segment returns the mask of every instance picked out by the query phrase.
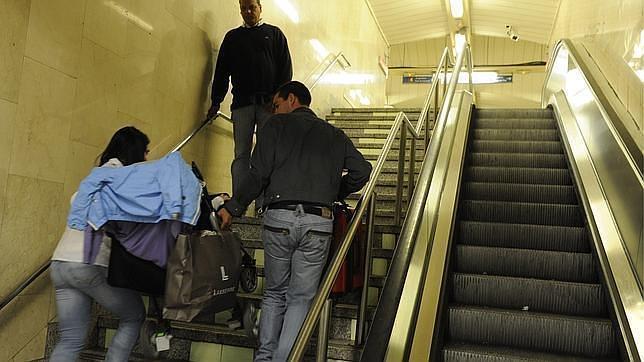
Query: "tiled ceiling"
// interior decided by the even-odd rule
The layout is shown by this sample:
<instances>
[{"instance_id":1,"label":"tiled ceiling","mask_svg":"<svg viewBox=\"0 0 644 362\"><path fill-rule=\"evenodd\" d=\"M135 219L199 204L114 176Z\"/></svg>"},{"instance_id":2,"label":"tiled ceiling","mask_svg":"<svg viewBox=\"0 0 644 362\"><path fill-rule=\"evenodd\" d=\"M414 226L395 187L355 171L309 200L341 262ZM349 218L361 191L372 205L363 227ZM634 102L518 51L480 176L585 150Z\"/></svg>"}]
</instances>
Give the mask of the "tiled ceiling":
<instances>
[{"instance_id":1,"label":"tiled ceiling","mask_svg":"<svg viewBox=\"0 0 644 362\"><path fill-rule=\"evenodd\" d=\"M560 0L463 0L469 1L471 18L471 34L501 37L506 37L505 24L512 25L514 29L519 35L521 40L525 40L543 44L548 42L555 19ZM369 0L378 21L391 45L429 38L441 37L450 33L446 0Z\"/></svg>"}]
</instances>

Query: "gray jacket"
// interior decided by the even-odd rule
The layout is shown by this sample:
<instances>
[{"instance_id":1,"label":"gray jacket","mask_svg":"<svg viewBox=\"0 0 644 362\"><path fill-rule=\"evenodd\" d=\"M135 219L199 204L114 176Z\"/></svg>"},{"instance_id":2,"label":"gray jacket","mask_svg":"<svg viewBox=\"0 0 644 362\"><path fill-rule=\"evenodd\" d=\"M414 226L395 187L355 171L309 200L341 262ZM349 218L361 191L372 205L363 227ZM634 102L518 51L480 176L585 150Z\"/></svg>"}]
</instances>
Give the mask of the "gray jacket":
<instances>
[{"instance_id":1,"label":"gray jacket","mask_svg":"<svg viewBox=\"0 0 644 362\"><path fill-rule=\"evenodd\" d=\"M249 204L265 191L264 205L286 201L296 203L300 202L330 206L334 201L343 199L352 193L360 190L367 182L371 174L372 166L355 147L344 132L316 116L314 112L307 107L301 107L288 114L273 115L258 133L256 146L251 157L251 168L243 178L237 194L223 206L233 215L240 216Z\"/></svg>"}]
</instances>

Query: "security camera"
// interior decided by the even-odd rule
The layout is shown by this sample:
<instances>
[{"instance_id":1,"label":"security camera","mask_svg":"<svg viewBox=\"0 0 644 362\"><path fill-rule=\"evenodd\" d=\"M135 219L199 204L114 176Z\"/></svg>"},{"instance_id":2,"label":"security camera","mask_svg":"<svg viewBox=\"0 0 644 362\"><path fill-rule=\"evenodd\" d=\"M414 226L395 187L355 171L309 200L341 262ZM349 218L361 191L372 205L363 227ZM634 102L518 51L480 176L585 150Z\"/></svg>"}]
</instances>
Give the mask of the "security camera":
<instances>
[{"instance_id":1,"label":"security camera","mask_svg":"<svg viewBox=\"0 0 644 362\"><path fill-rule=\"evenodd\" d=\"M505 24L506 32L506 33L510 38L511 40L517 42L519 39L520 38L518 33L513 29L512 25Z\"/></svg>"}]
</instances>

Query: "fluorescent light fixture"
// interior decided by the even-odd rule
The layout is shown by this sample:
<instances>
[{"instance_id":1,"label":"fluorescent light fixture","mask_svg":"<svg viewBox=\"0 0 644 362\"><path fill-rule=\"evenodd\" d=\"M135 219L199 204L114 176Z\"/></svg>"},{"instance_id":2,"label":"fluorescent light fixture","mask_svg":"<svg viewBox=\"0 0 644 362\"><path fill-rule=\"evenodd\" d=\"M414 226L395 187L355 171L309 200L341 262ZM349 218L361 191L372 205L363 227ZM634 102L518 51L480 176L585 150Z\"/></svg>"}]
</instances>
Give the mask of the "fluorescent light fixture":
<instances>
[{"instance_id":1,"label":"fluorescent light fixture","mask_svg":"<svg viewBox=\"0 0 644 362\"><path fill-rule=\"evenodd\" d=\"M450 6L451 14L454 18L459 19L463 17L464 11L463 0L450 0Z\"/></svg>"},{"instance_id":2,"label":"fluorescent light fixture","mask_svg":"<svg viewBox=\"0 0 644 362\"><path fill-rule=\"evenodd\" d=\"M472 72L472 84L488 84L499 83L498 74L497 72L486 72L480 71L482 72ZM461 71L459 75L458 84L469 84L469 73L466 71ZM449 72L447 76L447 81L450 81L453 73Z\"/></svg>"},{"instance_id":3,"label":"fluorescent light fixture","mask_svg":"<svg viewBox=\"0 0 644 362\"><path fill-rule=\"evenodd\" d=\"M636 73L641 81L642 82L644 82L644 69L639 69L641 70L637 70Z\"/></svg>"},{"instance_id":4,"label":"fluorescent light fixture","mask_svg":"<svg viewBox=\"0 0 644 362\"><path fill-rule=\"evenodd\" d=\"M375 77L373 74L361 73L352 73L342 72L340 73L328 73L320 79L320 83L324 84L343 85L359 85L371 83L375 82Z\"/></svg>"},{"instance_id":5,"label":"fluorescent light fixture","mask_svg":"<svg viewBox=\"0 0 644 362\"><path fill-rule=\"evenodd\" d=\"M463 46L466 42L466 37L464 34L456 33L455 36L455 49L454 51L456 55L459 55L461 50Z\"/></svg>"},{"instance_id":6,"label":"fluorescent light fixture","mask_svg":"<svg viewBox=\"0 0 644 362\"><path fill-rule=\"evenodd\" d=\"M352 99L357 100L359 101L361 105L366 106L372 105L370 100L369 97L363 95L361 89L350 89L349 93Z\"/></svg>"},{"instance_id":7,"label":"fluorescent light fixture","mask_svg":"<svg viewBox=\"0 0 644 362\"><path fill-rule=\"evenodd\" d=\"M327 57L330 53L322 43L317 39L310 39L309 42L310 44L319 56L323 59Z\"/></svg>"},{"instance_id":8,"label":"fluorescent light fixture","mask_svg":"<svg viewBox=\"0 0 644 362\"><path fill-rule=\"evenodd\" d=\"M275 1L278 6L289 18L292 22L298 24L300 19L297 11L293 5L289 0L275 0Z\"/></svg>"},{"instance_id":9,"label":"fluorescent light fixture","mask_svg":"<svg viewBox=\"0 0 644 362\"><path fill-rule=\"evenodd\" d=\"M152 33L154 29L153 26L146 22L145 21L129 11L128 9L119 4L114 1L104 1L104 4L116 12L120 15L126 18L131 22L148 33Z\"/></svg>"}]
</instances>

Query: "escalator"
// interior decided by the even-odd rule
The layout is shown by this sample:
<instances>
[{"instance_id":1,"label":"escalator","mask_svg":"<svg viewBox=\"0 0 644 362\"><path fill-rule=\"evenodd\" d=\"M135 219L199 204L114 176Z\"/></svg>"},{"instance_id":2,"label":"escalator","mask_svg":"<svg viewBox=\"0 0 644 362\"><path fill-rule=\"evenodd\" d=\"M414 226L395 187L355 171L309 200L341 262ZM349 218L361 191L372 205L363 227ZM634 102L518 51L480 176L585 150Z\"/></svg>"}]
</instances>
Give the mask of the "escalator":
<instances>
[{"instance_id":1,"label":"escalator","mask_svg":"<svg viewBox=\"0 0 644 362\"><path fill-rule=\"evenodd\" d=\"M591 359L620 360L618 330L610 317L609 303L585 224L584 210L579 201L552 110L474 110L462 180L441 324L443 345L441 354L444 361L577 360Z\"/></svg>"}]
</instances>

